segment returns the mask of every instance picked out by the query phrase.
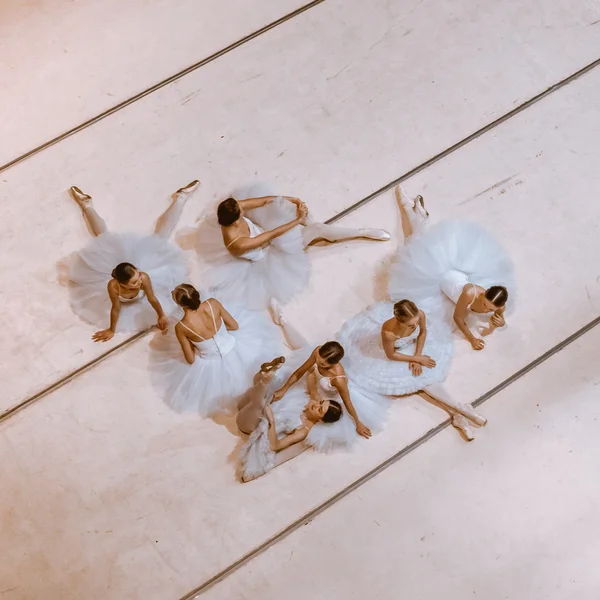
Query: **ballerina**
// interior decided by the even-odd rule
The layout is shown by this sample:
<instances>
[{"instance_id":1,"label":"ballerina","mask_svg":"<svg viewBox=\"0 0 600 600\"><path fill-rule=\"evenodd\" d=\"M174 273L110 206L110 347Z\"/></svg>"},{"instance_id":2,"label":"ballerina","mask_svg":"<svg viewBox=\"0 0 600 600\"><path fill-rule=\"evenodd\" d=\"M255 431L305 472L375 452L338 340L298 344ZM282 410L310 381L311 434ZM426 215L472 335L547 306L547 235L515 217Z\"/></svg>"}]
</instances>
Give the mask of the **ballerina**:
<instances>
[{"instance_id":1,"label":"ballerina","mask_svg":"<svg viewBox=\"0 0 600 600\"><path fill-rule=\"evenodd\" d=\"M274 392L272 408L276 420L295 423L309 400L319 398L326 400L334 400L342 405L345 410L337 423L333 426L318 425L312 428L306 442L321 452L340 446L350 447L360 436L370 438L373 431L380 431L386 418L389 401L380 394L362 388L347 376L341 361L344 356L344 349L338 341L330 341L316 347L311 347L307 341L287 320L277 302L273 299L271 306L274 320L282 329L290 347L295 350L286 362L286 368L279 376L280 387ZM306 382L302 381L306 375Z\"/></svg>"},{"instance_id":2,"label":"ballerina","mask_svg":"<svg viewBox=\"0 0 600 600\"><path fill-rule=\"evenodd\" d=\"M173 301L183 309L183 317L175 326L175 335L160 336L151 355L151 370L156 385L163 392L167 404L178 412L194 412L206 417L235 408L237 399L252 385L253 376L261 362L281 353L283 346L280 333L266 315L237 308L233 305L227 310L215 297L201 301L199 292L191 284L180 284L172 292Z\"/></svg>"},{"instance_id":3,"label":"ballerina","mask_svg":"<svg viewBox=\"0 0 600 600\"><path fill-rule=\"evenodd\" d=\"M169 290L186 276L187 269L183 254L178 248L167 241L178 221L188 198L198 187L199 181L195 180L173 194L173 203L157 220L154 235L146 236L131 233L117 234L109 232L105 222L95 210L91 196L84 193L76 186L70 188L69 193L79 205L94 237L91 243L79 252L69 271L71 303L74 311L81 317L92 324L101 327L110 314L109 327L96 332L91 338L96 342L105 342L111 339L117 331L137 331L157 323L159 329L166 330L168 323L167 314L174 308L169 296ZM165 305L170 307L165 314Z\"/></svg>"},{"instance_id":4,"label":"ballerina","mask_svg":"<svg viewBox=\"0 0 600 600\"><path fill-rule=\"evenodd\" d=\"M449 396L441 385L447 376L452 358L453 348L449 326L439 317L429 317L410 300L404 299L393 304L382 302L376 304L347 321L340 331L338 338L346 350L348 375L366 389L388 396L403 396L415 393L448 413L452 424L468 442L475 438L470 424L484 426L488 421L476 412L467 404L458 403Z\"/></svg>"},{"instance_id":5,"label":"ballerina","mask_svg":"<svg viewBox=\"0 0 600 600\"><path fill-rule=\"evenodd\" d=\"M269 404L272 397L269 388L277 370L284 364L286 358L280 357L268 363L263 364L255 377L253 386L238 402L238 413L236 422L241 433L249 437L239 453L240 480L245 482L255 479L275 467L297 456L309 447L305 442L312 428L319 423L334 423L341 417L342 411L341 405L336 400L323 400L317 397L311 398L295 422L277 422Z\"/></svg>"},{"instance_id":6,"label":"ballerina","mask_svg":"<svg viewBox=\"0 0 600 600\"><path fill-rule=\"evenodd\" d=\"M425 208L423 196L417 196L415 201L407 199L397 186L396 191L403 218L406 245L399 254L390 271L389 294L393 300L407 298L419 304L444 295L454 304L453 321L475 350L482 350L486 344L480 336L490 335L496 329L505 326L505 312L509 298L508 289L514 290L512 262L503 248L488 232L475 224L463 221L443 221L425 231L425 224L429 215Z\"/></svg>"},{"instance_id":7,"label":"ballerina","mask_svg":"<svg viewBox=\"0 0 600 600\"><path fill-rule=\"evenodd\" d=\"M310 271L309 259L305 251L308 247L321 242L331 243L361 238L379 241L388 241L391 234L381 229L351 229L314 222L310 219L306 205L298 198L266 194L266 190L255 189L236 194L240 199L228 198L218 205L216 219L210 217L201 224L198 237L198 252L210 267L208 273L211 287L225 299L239 297L240 291L244 294L247 305L253 309L267 308L272 297L282 303L286 303L306 286ZM252 197L251 191L258 197Z\"/></svg>"}]
</instances>

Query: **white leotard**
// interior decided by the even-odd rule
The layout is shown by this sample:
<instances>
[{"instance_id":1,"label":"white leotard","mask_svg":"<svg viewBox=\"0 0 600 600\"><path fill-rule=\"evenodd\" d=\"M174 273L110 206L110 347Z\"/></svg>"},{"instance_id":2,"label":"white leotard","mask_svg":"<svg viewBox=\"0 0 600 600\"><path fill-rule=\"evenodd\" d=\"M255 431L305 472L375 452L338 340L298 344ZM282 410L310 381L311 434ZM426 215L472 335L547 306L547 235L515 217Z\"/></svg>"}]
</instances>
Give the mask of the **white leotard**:
<instances>
[{"instance_id":1,"label":"white leotard","mask_svg":"<svg viewBox=\"0 0 600 600\"><path fill-rule=\"evenodd\" d=\"M202 358L219 358L225 355L231 351L235 345L235 338L228 332L223 323L217 328L216 322L213 309L209 301L208 305L210 309L216 334L211 338L204 338L186 325L182 321L178 322L189 331L202 340L196 341L190 340Z\"/></svg>"},{"instance_id":2,"label":"white leotard","mask_svg":"<svg viewBox=\"0 0 600 600\"><path fill-rule=\"evenodd\" d=\"M137 301L144 298L145 297L145 293L143 289L140 289L140 290L136 296L132 298L125 298L119 295L118 296L119 300L123 303L128 303Z\"/></svg>"},{"instance_id":3,"label":"white leotard","mask_svg":"<svg viewBox=\"0 0 600 600\"><path fill-rule=\"evenodd\" d=\"M261 260L265 255L267 251L266 247L260 247L246 252L238 257L236 257L254 262ZM249 228L250 233L250 237L253 238L263 233L262 229L248 218L242 217L246 222ZM227 246L227 248L240 238L239 237L231 241Z\"/></svg>"},{"instance_id":4,"label":"white leotard","mask_svg":"<svg viewBox=\"0 0 600 600\"><path fill-rule=\"evenodd\" d=\"M420 326L417 325L414 331L409 335L405 337L396 337L396 340L394 342L394 347L397 351L405 348L416 341L420 333Z\"/></svg>"}]
</instances>

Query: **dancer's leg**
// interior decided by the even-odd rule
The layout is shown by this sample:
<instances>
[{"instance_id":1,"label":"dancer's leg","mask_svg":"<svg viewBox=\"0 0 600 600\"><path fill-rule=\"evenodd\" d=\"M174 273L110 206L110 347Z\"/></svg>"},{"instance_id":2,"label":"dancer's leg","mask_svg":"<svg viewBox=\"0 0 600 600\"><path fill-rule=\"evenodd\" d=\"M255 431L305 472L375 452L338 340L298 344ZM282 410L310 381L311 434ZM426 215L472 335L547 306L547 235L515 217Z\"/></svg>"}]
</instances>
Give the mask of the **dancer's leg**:
<instances>
[{"instance_id":1,"label":"dancer's leg","mask_svg":"<svg viewBox=\"0 0 600 600\"><path fill-rule=\"evenodd\" d=\"M451 417L451 423L461 434L464 439L469 442L474 440L474 435L471 426L466 418L447 405L439 401L431 395L424 391L417 392L417 394L431 404L445 411Z\"/></svg>"},{"instance_id":2,"label":"dancer's leg","mask_svg":"<svg viewBox=\"0 0 600 600\"><path fill-rule=\"evenodd\" d=\"M398 184L395 189L396 200L400 210L405 243L414 234L420 233L424 230L427 219L429 215L424 207L424 200L420 195L414 200L410 200Z\"/></svg>"},{"instance_id":3,"label":"dancer's leg","mask_svg":"<svg viewBox=\"0 0 600 600\"><path fill-rule=\"evenodd\" d=\"M155 228L155 234L166 239L169 237L175 228L181 216L185 204L190 196L197 188L199 184L199 180L194 180L186 186L176 191L172 197L172 204L157 220Z\"/></svg>"},{"instance_id":4,"label":"dancer's leg","mask_svg":"<svg viewBox=\"0 0 600 600\"><path fill-rule=\"evenodd\" d=\"M472 422L479 426L485 426L487 423L487 419L475 411L470 405L458 402L451 397L445 390L442 385L435 384L427 387L424 393L436 401L446 406L454 412L462 415Z\"/></svg>"},{"instance_id":5,"label":"dancer's leg","mask_svg":"<svg viewBox=\"0 0 600 600\"><path fill-rule=\"evenodd\" d=\"M296 350L308 346L310 342L292 325L291 325L284 315L279 303L274 299L272 299L270 305L273 321L282 328L285 337L291 350Z\"/></svg>"},{"instance_id":6,"label":"dancer's leg","mask_svg":"<svg viewBox=\"0 0 600 600\"><path fill-rule=\"evenodd\" d=\"M389 233L382 229L373 229L361 228L355 229L351 228L347 228L321 223L310 222L303 228L303 239L305 247L313 245L319 242L328 242L332 243L358 239L368 239L376 241L388 241L391 237Z\"/></svg>"},{"instance_id":7,"label":"dancer's leg","mask_svg":"<svg viewBox=\"0 0 600 600\"><path fill-rule=\"evenodd\" d=\"M255 376L253 385L239 400L237 406L239 412L236 418L236 422L240 431L248 435L258 426L263 415L264 409L270 399L268 392L268 388L270 383L273 379L275 373L285 361L284 357L279 357L268 363L263 364L260 370Z\"/></svg>"},{"instance_id":8,"label":"dancer's leg","mask_svg":"<svg viewBox=\"0 0 600 600\"><path fill-rule=\"evenodd\" d=\"M105 222L94 209L91 196L82 192L78 187L72 186L69 190L70 194L80 207L88 224L88 225L94 236L98 236L107 231L107 227Z\"/></svg>"}]
</instances>

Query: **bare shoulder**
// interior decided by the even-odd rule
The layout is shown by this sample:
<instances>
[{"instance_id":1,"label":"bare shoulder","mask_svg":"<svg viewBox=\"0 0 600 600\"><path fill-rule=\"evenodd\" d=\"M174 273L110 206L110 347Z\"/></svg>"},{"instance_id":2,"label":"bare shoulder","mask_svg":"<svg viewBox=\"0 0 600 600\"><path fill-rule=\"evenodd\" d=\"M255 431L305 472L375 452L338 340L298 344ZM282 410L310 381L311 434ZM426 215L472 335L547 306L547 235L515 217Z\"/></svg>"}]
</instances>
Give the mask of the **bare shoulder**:
<instances>
[{"instance_id":1,"label":"bare shoulder","mask_svg":"<svg viewBox=\"0 0 600 600\"><path fill-rule=\"evenodd\" d=\"M391 318L386 321L382 324L381 331L383 334L395 336L394 335L393 329L395 324L395 318Z\"/></svg>"}]
</instances>

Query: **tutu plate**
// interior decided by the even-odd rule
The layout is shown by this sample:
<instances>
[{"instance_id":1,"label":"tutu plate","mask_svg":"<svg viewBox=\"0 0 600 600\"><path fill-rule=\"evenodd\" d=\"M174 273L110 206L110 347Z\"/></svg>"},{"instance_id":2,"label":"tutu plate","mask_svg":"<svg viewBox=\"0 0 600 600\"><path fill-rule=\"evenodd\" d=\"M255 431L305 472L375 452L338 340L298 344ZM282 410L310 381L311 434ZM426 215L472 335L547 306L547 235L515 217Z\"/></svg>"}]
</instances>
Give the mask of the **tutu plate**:
<instances>
[{"instance_id":1,"label":"tutu plate","mask_svg":"<svg viewBox=\"0 0 600 600\"><path fill-rule=\"evenodd\" d=\"M239 326L238 330L229 332L235 341L225 355L215 357L202 357L197 355L193 364L187 364L172 326L166 336L158 334L152 344L153 350L150 355L150 366L153 383L169 406L177 412L192 412L207 417L217 413L233 410L236 406L238 397L245 392L253 383L253 379L261 364L283 354L285 349L279 328L268 318L267 314L247 310L235 304L226 304L225 308L235 319Z\"/></svg>"},{"instance_id":2,"label":"tutu plate","mask_svg":"<svg viewBox=\"0 0 600 600\"><path fill-rule=\"evenodd\" d=\"M284 304L306 287L310 273L309 259L304 249L301 226L297 226L271 242L263 258L253 262L242 257L234 257L227 250L223 241L221 230L214 211L200 223L197 239L197 249L201 259L206 264L207 269L204 275L207 283L223 301L244 299L245 305L251 309L258 310L267 308L272 297L276 298L280 303ZM259 226L263 231L272 229L294 219L296 215L295 205L280 197L267 205L247 212L247 217Z\"/></svg>"},{"instance_id":3,"label":"tutu plate","mask_svg":"<svg viewBox=\"0 0 600 600\"><path fill-rule=\"evenodd\" d=\"M106 286L112 278L111 272L120 262L128 262L149 275L154 292L167 316L172 314L177 308L171 297L171 291L177 285L184 282L187 277L187 268L184 256L180 249L159 236L149 235L103 233L95 238L75 256L69 270L69 289L71 305L74 312L87 322L99 328L109 328L111 304ZM139 331L157 323L157 314L144 296L137 301L122 304L116 331L121 332Z\"/></svg>"},{"instance_id":4,"label":"tutu plate","mask_svg":"<svg viewBox=\"0 0 600 600\"><path fill-rule=\"evenodd\" d=\"M420 376L413 376L408 363L389 360L386 356L381 341L381 328L384 322L393 317L393 303L377 303L346 322L338 335L338 339L346 350L345 363L348 377L364 388L383 395L396 396L411 394L424 389L429 385L443 382L448 374L453 354L453 346L450 327L438 317L427 317L427 335L423 354L430 356L436 361L436 367L432 369L424 368ZM414 342L405 348L401 348L397 351L404 354L413 354L415 347Z\"/></svg>"}]
</instances>

